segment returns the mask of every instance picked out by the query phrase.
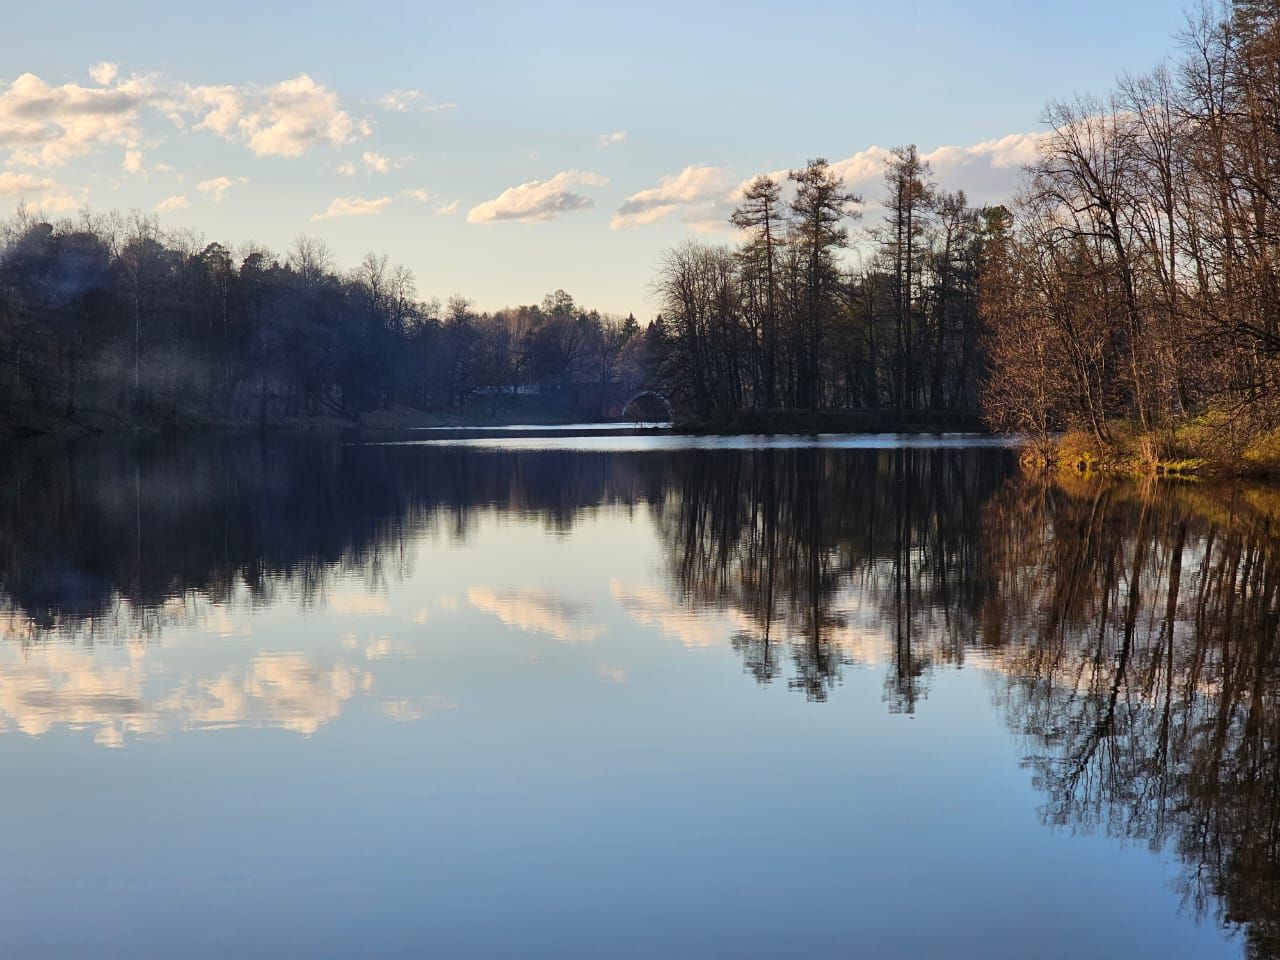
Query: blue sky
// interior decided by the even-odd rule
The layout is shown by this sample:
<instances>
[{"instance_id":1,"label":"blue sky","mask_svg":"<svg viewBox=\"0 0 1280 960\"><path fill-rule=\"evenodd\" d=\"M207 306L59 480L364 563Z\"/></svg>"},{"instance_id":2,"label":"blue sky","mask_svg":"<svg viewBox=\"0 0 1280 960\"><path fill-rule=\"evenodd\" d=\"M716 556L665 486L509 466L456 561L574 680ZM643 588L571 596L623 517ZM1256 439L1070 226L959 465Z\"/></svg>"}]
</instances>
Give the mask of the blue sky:
<instances>
[{"instance_id":1,"label":"blue sky","mask_svg":"<svg viewBox=\"0 0 1280 960\"><path fill-rule=\"evenodd\" d=\"M792 168L811 156L826 155L868 199L876 199L882 149L913 141L930 157L942 186L966 188L976 200L998 200L1012 189L1048 99L1106 90L1119 72L1146 70L1171 49L1184 17L1181 5L1163 2L945 2L542 4L248 3L235 0L210 6L150 2L26 4L7 10L0 73L0 204L11 209L22 199L66 212L86 201L92 208L157 211L165 227L190 229L230 244L253 240L281 252L299 232L323 237L346 267L375 250L413 268L422 296L466 295L485 308L536 300L557 286L606 311L651 314L649 284L660 249L691 235L732 239L720 225L738 183L754 173Z\"/></svg>"}]
</instances>

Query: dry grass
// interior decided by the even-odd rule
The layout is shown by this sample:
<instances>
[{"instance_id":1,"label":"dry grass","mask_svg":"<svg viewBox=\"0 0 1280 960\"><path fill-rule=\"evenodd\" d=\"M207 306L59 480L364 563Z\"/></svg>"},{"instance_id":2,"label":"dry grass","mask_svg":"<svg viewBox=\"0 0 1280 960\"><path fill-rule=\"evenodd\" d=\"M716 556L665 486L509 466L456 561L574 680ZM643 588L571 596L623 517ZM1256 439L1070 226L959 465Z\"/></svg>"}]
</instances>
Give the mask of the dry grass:
<instances>
[{"instance_id":1,"label":"dry grass","mask_svg":"<svg viewBox=\"0 0 1280 960\"><path fill-rule=\"evenodd\" d=\"M1157 431L1142 432L1126 421L1108 423L1109 442L1102 442L1091 433L1078 430L1067 431L1058 441L1053 459L1059 468L1081 473L1108 472L1146 476L1194 477L1207 473L1231 474L1241 472L1233 466L1235 458L1228 457L1225 451L1213 448L1206 440L1212 433L1192 423Z\"/></svg>"},{"instance_id":2,"label":"dry grass","mask_svg":"<svg viewBox=\"0 0 1280 960\"><path fill-rule=\"evenodd\" d=\"M1280 429L1264 434L1245 447L1241 458L1260 473L1280 476Z\"/></svg>"}]
</instances>

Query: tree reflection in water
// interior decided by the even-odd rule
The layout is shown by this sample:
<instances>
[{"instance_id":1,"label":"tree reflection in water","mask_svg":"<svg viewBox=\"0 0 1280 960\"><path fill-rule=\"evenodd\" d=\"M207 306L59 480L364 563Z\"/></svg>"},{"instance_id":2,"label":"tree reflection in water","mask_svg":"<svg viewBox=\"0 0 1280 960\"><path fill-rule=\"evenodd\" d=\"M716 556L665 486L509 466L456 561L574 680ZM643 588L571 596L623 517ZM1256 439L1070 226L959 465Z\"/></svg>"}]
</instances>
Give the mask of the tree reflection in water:
<instances>
[{"instance_id":1,"label":"tree reflection in water","mask_svg":"<svg viewBox=\"0 0 1280 960\"><path fill-rule=\"evenodd\" d=\"M1227 923L1246 923L1250 955L1269 958L1280 951L1280 727L1277 640L1280 547L1272 493L1242 490L1094 485L1071 489L1016 480L1005 487L987 508L988 563L995 583L986 634L1002 679L1001 700L1012 728L1026 737L1026 763L1046 798L1041 815L1050 824L1099 830L1176 850L1183 863L1184 894L1197 911L1216 910Z\"/></svg>"},{"instance_id":2,"label":"tree reflection in water","mask_svg":"<svg viewBox=\"0 0 1280 960\"><path fill-rule=\"evenodd\" d=\"M790 685L815 701L825 699L869 631L886 633L890 652L886 697L892 710L912 713L923 695L933 662L960 663L976 641L985 592L980 560L981 506L1008 473L1007 458L980 451L957 449L885 451L770 450L684 459L675 465L673 486L658 512L658 525L668 550L671 575L680 595L693 605L735 610L751 624L733 639L750 673L763 684L781 675L785 658L792 662Z\"/></svg>"},{"instance_id":3,"label":"tree reflection in water","mask_svg":"<svg viewBox=\"0 0 1280 960\"><path fill-rule=\"evenodd\" d=\"M530 519L563 534L607 504L653 518L672 602L688 610L729 612L737 626L732 642L749 674L762 684L782 682L813 701L828 699L851 664L882 660L888 709L917 712L937 671L973 660L993 676L998 705L1019 737L1048 825L1098 831L1177 852L1186 900L1193 910L1245 927L1251 956L1280 956L1280 650L1280 496L1242 487L1064 483L1017 475L1006 453L961 448L860 450L813 449L683 450L596 454L228 441L217 444L19 450L0 469L0 625L10 640L36 645L62 635L88 642L159 634L214 604L321 601L337 576L360 575L368 585L407 575L413 538L431 534L465 541L485 511Z\"/></svg>"},{"instance_id":4,"label":"tree reflection in water","mask_svg":"<svg viewBox=\"0 0 1280 960\"><path fill-rule=\"evenodd\" d=\"M961 664L970 649L992 667L1008 724L1025 739L1025 761L1045 799L1041 814L1047 825L1092 830L1178 852L1187 902L1229 924L1244 924L1251 957L1280 957L1280 525L1276 493L1235 487L1061 483L1015 475L995 484L989 463L950 451L900 451L876 457L762 453L725 472L693 466L659 516L674 578L689 603L735 608L753 624L733 639L749 673L764 684L781 675L784 650L794 662L791 684L813 700L825 699L851 657L844 643L851 618L878 623L889 655L885 682L891 710L916 710L935 664Z\"/></svg>"}]
</instances>

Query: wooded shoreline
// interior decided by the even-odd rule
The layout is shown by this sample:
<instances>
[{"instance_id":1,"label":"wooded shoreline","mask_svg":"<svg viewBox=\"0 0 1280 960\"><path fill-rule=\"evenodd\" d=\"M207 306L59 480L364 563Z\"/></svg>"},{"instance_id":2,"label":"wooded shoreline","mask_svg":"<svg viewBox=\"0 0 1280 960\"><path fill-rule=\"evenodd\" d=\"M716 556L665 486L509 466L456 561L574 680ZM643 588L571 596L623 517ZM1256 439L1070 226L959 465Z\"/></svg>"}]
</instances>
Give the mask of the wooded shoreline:
<instances>
[{"instance_id":1,"label":"wooded shoreline","mask_svg":"<svg viewBox=\"0 0 1280 960\"><path fill-rule=\"evenodd\" d=\"M1019 193L1006 204L977 203L939 183L914 144L883 151L883 186L875 221L859 227L868 200L848 188L843 166L815 156L793 170L755 176L734 195L734 244L689 240L662 252L654 273L655 314L648 323L583 307L562 289L535 303L482 312L464 298L420 299L412 272L371 253L353 270L339 270L323 241L300 235L283 256L252 244L236 249L166 230L146 214L92 214L47 223L25 208L0 227L0 432L35 434L244 430L334 431L452 425L672 420L685 433L991 432L1028 437L1027 461L1076 471L1181 476L1280 476L1280 141L1280 12L1274 4L1237 1L1190 17L1176 54L1144 76L1123 78L1110 95L1050 103Z\"/></svg>"}]
</instances>

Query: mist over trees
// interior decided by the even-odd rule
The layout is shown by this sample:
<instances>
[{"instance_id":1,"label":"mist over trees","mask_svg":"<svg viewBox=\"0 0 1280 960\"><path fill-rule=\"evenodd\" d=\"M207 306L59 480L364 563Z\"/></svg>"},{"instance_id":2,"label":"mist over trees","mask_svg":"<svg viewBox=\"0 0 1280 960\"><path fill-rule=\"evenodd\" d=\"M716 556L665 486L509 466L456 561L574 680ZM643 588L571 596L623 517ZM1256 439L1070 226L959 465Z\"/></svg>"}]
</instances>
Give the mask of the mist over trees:
<instances>
[{"instance_id":1,"label":"mist over trees","mask_svg":"<svg viewBox=\"0 0 1280 960\"><path fill-rule=\"evenodd\" d=\"M1104 445L1115 441L1116 423L1130 424L1146 436L1159 456L1177 452L1176 426L1198 417L1206 428L1198 441L1236 452L1280 424L1280 125L1280 11L1274 3L1238 2L1218 13L1205 10L1187 24L1176 60L1145 75L1126 78L1105 98L1080 97L1048 107L1049 131L1007 229L991 239L981 280L984 316L991 329L992 376L985 392L987 414L994 427L1044 434L1063 427L1079 428Z\"/></svg>"},{"instance_id":2,"label":"mist over trees","mask_svg":"<svg viewBox=\"0 0 1280 960\"><path fill-rule=\"evenodd\" d=\"M389 407L452 411L467 407L494 408L512 397L534 398L548 412L591 418L616 412L638 388L642 375L637 321L580 308L564 290L548 295L542 303L485 313L464 299L421 300L411 271L370 253L353 271L340 272L322 241L301 235L283 256L251 244L237 250L161 229L151 216L84 215L49 224L22 210L0 232L0 422L41 425L56 418L103 426L115 422L275 422L286 418L333 417L352 419Z\"/></svg>"}]
</instances>

